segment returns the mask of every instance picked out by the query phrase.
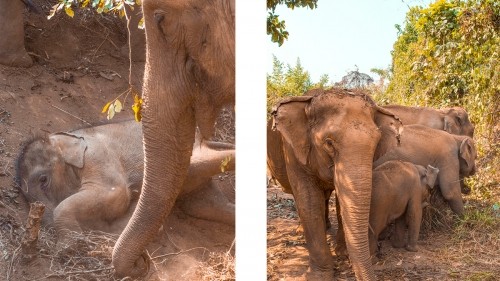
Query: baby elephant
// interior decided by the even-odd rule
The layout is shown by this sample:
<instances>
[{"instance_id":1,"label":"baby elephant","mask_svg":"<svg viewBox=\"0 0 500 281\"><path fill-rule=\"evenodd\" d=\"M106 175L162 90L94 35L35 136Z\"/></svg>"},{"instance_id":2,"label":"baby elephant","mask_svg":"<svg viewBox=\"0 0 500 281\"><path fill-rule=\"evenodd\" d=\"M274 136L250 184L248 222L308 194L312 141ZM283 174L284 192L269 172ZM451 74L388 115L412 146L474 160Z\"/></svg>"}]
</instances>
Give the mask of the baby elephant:
<instances>
[{"instance_id":1,"label":"baby elephant","mask_svg":"<svg viewBox=\"0 0 500 281\"><path fill-rule=\"evenodd\" d=\"M64 239L68 230L77 231L84 229L102 229L123 218L138 197L142 185L144 162L143 164L142 125L132 120L130 121L86 128L66 133L55 133L48 136L37 137L26 143L17 159L16 172L17 185L29 202L40 201L46 205L44 223L53 223L60 238ZM198 143L193 149L188 176L183 186L181 196L196 193L202 190L206 201L216 201L225 197L210 184L211 177L221 172L221 162L227 162L226 170L234 170L235 153L234 146L222 143L218 144L212 142L210 147ZM226 201L206 203L215 206L220 206L221 210L215 211L210 214L204 211L200 214L201 218L217 220L234 225L234 204L230 203L226 197Z\"/></svg>"},{"instance_id":2,"label":"baby elephant","mask_svg":"<svg viewBox=\"0 0 500 281\"><path fill-rule=\"evenodd\" d=\"M439 170L429 165L425 168L422 166L396 160L386 162L374 169L373 173L372 196L371 201L369 237L370 251L372 255L376 252L378 239L379 235L391 222L395 221L395 232L392 237L394 247L400 247L404 246L404 237L406 226L408 226L408 242L405 247L409 251L417 251L416 244L419 234L422 217L422 210L424 203L428 201L430 194L430 189L434 186Z\"/></svg>"}]
</instances>

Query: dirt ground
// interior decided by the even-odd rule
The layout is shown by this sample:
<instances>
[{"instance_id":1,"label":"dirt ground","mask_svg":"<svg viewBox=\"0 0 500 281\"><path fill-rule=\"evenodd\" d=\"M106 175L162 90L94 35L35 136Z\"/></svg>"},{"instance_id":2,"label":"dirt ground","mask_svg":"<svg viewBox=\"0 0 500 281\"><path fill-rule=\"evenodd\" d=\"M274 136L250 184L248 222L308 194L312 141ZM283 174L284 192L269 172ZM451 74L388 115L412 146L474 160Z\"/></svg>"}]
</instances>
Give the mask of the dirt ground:
<instances>
[{"instance_id":1,"label":"dirt ground","mask_svg":"<svg viewBox=\"0 0 500 281\"><path fill-rule=\"evenodd\" d=\"M20 243L29 208L23 197L16 190L13 180L16 157L22 143L32 135L51 133L107 123L106 115L101 113L102 107L128 89L129 61L123 54L123 47L127 44L124 23L118 19L100 16L88 11L77 12L73 20L62 13L49 21L45 18L50 8L51 1L35 1L42 9L42 14L26 13L26 47L35 62L32 67L25 69L0 66L0 260L0 280L112 280L111 253L117 234L98 233L74 234L74 243L68 249L56 250L53 230L45 228L40 232L39 253L32 262L21 260ZM155 268L145 280L234 280L234 227L188 217L176 207L166 220L156 240L148 248ZM230 199L234 201L234 174L224 174L219 176L221 186ZM133 63L132 83L140 90L144 63ZM125 111L116 115L114 121L134 118L131 107L133 96L128 96L124 105ZM234 128L223 131L234 138Z\"/></svg>"}]
</instances>

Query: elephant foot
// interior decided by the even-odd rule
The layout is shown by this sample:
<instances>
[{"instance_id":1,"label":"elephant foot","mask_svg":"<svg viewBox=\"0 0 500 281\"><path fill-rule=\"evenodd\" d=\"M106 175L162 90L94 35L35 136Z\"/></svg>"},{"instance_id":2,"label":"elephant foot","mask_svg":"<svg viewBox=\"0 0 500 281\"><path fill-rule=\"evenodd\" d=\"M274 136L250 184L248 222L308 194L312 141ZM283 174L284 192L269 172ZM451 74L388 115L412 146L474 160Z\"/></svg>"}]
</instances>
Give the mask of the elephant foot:
<instances>
[{"instance_id":1,"label":"elephant foot","mask_svg":"<svg viewBox=\"0 0 500 281\"><path fill-rule=\"evenodd\" d=\"M334 273L332 268L332 270L324 271L313 270L309 269L305 276L307 281L333 281L334 279Z\"/></svg>"},{"instance_id":2,"label":"elephant foot","mask_svg":"<svg viewBox=\"0 0 500 281\"><path fill-rule=\"evenodd\" d=\"M406 248L407 251L416 252L418 251L417 246L415 245L407 245Z\"/></svg>"},{"instance_id":3,"label":"elephant foot","mask_svg":"<svg viewBox=\"0 0 500 281\"><path fill-rule=\"evenodd\" d=\"M14 67L22 67L26 68L32 66L33 62L31 58L27 53L26 51L21 51L23 52L13 53L7 53L0 54L0 64L1 64Z\"/></svg>"}]
</instances>

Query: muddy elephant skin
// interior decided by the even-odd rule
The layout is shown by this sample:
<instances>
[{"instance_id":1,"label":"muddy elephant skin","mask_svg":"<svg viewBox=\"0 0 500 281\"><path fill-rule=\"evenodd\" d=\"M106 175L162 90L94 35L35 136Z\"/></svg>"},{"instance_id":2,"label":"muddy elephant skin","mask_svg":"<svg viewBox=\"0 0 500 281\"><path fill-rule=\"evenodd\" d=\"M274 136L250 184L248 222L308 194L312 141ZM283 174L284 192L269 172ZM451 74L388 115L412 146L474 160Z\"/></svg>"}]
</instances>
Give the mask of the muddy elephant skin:
<instances>
[{"instance_id":1,"label":"muddy elephant skin","mask_svg":"<svg viewBox=\"0 0 500 281\"><path fill-rule=\"evenodd\" d=\"M404 125L418 124L439 130L444 130L451 134L461 135L465 135L472 138L474 134L474 127L469 119L468 113L462 107L457 107L437 109L426 107L412 107L397 105L389 105L385 106L382 106L397 115L402 121Z\"/></svg>"},{"instance_id":2,"label":"muddy elephant skin","mask_svg":"<svg viewBox=\"0 0 500 281\"><path fill-rule=\"evenodd\" d=\"M334 187L338 198L348 252L357 280L376 280L371 265L368 240L368 231L372 178L372 166L374 153L381 135L376 120L397 129L400 123L394 116L376 105L370 97L361 92L334 88L330 90L314 90L298 97L292 97L279 102L273 114L274 131L269 123L267 140L268 154L267 163L273 177L287 190L293 194L301 223L303 227L309 254L309 270L306 277L310 280L333 280L334 268L332 257L326 238L325 201Z\"/></svg>"},{"instance_id":3,"label":"muddy elephant skin","mask_svg":"<svg viewBox=\"0 0 500 281\"><path fill-rule=\"evenodd\" d=\"M36 137L25 144L17 160L17 182L21 191L29 201L40 201L46 205L46 216L43 221L48 224L53 223L57 231L59 241L64 241L67 231L80 231L84 229L95 229L109 224L122 217L129 209L132 199L137 199L141 190L143 175L143 157L141 124L133 120L82 129L66 133L57 133L42 137ZM188 194L208 185L206 193L213 195L212 188L207 184L212 176L220 173L220 164L227 156L233 159L228 163L227 170L234 170L234 150L214 151L200 144L194 151L189 169L189 178L184 184L181 194Z\"/></svg>"},{"instance_id":4,"label":"muddy elephant skin","mask_svg":"<svg viewBox=\"0 0 500 281\"><path fill-rule=\"evenodd\" d=\"M138 277L147 274L147 267L143 261L145 248L160 228L162 221L170 212L182 189L182 185L187 176L195 131L195 124L197 124L204 139L209 139L214 131L214 123L222 107L234 105L235 79L235 0L143 0L142 5L146 38L146 60L143 89L143 113L142 117L145 158L144 182L138 205L131 219L115 244L112 260L116 277Z\"/></svg>"},{"instance_id":5,"label":"muddy elephant skin","mask_svg":"<svg viewBox=\"0 0 500 281\"><path fill-rule=\"evenodd\" d=\"M476 147L473 140L467 136L455 135L439 130L420 125L405 125L400 132L400 143L396 143L393 139L396 132L391 128L381 127L382 132L382 137L377 148L374 166L374 168L389 160L398 160L405 161L424 166L430 165L439 169L439 173L436 183L439 187L444 198L448 203L453 212L460 216L464 215L464 208L461 192L463 184L463 178L475 174L476 169L475 162L477 155Z\"/></svg>"},{"instance_id":6,"label":"muddy elephant skin","mask_svg":"<svg viewBox=\"0 0 500 281\"><path fill-rule=\"evenodd\" d=\"M25 5L21 0L0 0L0 64L19 67L28 67L32 65L32 59L25 50L24 37L24 27L23 12Z\"/></svg>"},{"instance_id":7,"label":"muddy elephant skin","mask_svg":"<svg viewBox=\"0 0 500 281\"><path fill-rule=\"evenodd\" d=\"M372 194L370 212L370 252L372 255L376 252L378 239L379 235L386 226L395 221L396 223L396 232L392 235L393 242L393 246L398 247L404 246L404 237L406 226L408 224L408 242L405 248L410 251L417 251L416 244L418 238L422 217L422 210L426 202L428 202L430 195L430 190L434 186L439 170L429 165L425 167L407 162L392 160L384 163L374 169L373 174Z\"/></svg>"}]
</instances>

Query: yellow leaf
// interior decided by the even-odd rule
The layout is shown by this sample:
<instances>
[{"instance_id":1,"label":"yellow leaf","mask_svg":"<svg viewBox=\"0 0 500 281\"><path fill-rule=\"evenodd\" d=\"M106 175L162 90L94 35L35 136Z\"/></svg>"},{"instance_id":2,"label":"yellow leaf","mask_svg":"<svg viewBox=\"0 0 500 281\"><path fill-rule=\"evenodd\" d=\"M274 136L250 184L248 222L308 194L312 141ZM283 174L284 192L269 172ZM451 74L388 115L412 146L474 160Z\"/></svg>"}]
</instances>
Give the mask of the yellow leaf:
<instances>
[{"instance_id":1,"label":"yellow leaf","mask_svg":"<svg viewBox=\"0 0 500 281\"><path fill-rule=\"evenodd\" d=\"M144 29L144 17L142 17L139 22L138 24L138 28L140 29Z\"/></svg>"},{"instance_id":2,"label":"yellow leaf","mask_svg":"<svg viewBox=\"0 0 500 281\"><path fill-rule=\"evenodd\" d=\"M142 0L135 0L135 3L139 6L143 5L142 4Z\"/></svg>"},{"instance_id":3,"label":"yellow leaf","mask_svg":"<svg viewBox=\"0 0 500 281\"><path fill-rule=\"evenodd\" d=\"M226 169L231 159L231 156L227 156L224 160L221 161L221 165L220 166L221 172L225 172Z\"/></svg>"},{"instance_id":4,"label":"yellow leaf","mask_svg":"<svg viewBox=\"0 0 500 281\"><path fill-rule=\"evenodd\" d=\"M134 97L134 104L132 105L132 109L134 112L135 120L138 122L140 122L142 118L141 109L142 111L142 104L143 100L136 94Z\"/></svg>"},{"instance_id":5,"label":"yellow leaf","mask_svg":"<svg viewBox=\"0 0 500 281\"><path fill-rule=\"evenodd\" d=\"M111 104L111 102L107 102L109 103L105 103L107 104L103 107L102 112L102 113L106 113L104 112L108 111L109 108Z\"/></svg>"},{"instance_id":6,"label":"yellow leaf","mask_svg":"<svg viewBox=\"0 0 500 281\"><path fill-rule=\"evenodd\" d=\"M121 102L117 99L114 103L114 111L118 113L121 112L122 108L122 106Z\"/></svg>"},{"instance_id":7,"label":"yellow leaf","mask_svg":"<svg viewBox=\"0 0 500 281\"><path fill-rule=\"evenodd\" d=\"M114 105L112 106L110 106L108 110L108 112L107 119L109 120L113 118L115 114Z\"/></svg>"},{"instance_id":8,"label":"yellow leaf","mask_svg":"<svg viewBox=\"0 0 500 281\"><path fill-rule=\"evenodd\" d=\"M74 17L74 12L71 7L65 7L65 10L66 14L72 18Z\"/></svg>"},{"instance_id":9,"label":"yellow leaf","mask_svg":"<svg viewBox=\"0 0 500 281\"><path fill-rule=\"evenodd\" d=\"M84 0L81 5L82 8L84 8L89 4L90 0Z\"/></svg>"}]
</instances>

